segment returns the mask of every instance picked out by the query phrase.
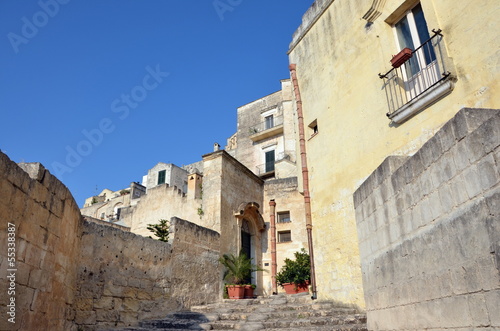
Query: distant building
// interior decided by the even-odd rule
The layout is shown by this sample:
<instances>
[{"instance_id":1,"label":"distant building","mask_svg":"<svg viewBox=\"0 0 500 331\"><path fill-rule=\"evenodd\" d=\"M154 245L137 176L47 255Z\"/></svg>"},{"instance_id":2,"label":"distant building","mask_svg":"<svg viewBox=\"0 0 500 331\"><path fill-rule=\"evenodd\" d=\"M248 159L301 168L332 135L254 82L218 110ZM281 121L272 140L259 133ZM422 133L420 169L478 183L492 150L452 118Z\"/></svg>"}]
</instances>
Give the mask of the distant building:
<instances>
[{"instance_id":1,"label":"distant building","mask_svg":"<svg viewBox=\"0 0 500 331\"><path fill-rule=\"evenodd\" d=\"M143 178L142 185L133 182L129 188L116 192L105 190L97 196L88 198L81 210L83 215L126 225L135 233L145 236L152 236L146 225L156 223L161 219L182 218L221 233L223 247L221 253L237 253L242 250L263 268L270 272L256 272L252 280L258 285L257 293L268 294L272 293L271 270L270 201L276 204L276 220L277 264L279 272L285 258L293 258L294 253L307 245L304 217L303 198L298 189L296 158L295 121L292 98L292 89L290 79L281 80L281 90L238 108L237 131L227 142L226 150L221 150L218 144L214 144L214 151L204 156L200 162L181 167L161 162L151 168Z\"/></svg>"}]
</instances>

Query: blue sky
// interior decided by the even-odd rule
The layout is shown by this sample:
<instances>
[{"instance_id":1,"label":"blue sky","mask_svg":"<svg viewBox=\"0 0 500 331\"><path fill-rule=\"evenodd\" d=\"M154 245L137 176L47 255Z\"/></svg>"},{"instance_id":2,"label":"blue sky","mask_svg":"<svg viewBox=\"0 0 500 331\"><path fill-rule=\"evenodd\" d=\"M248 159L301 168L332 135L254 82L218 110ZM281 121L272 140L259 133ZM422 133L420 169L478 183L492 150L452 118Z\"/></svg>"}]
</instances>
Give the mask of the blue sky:
<instances>
[{"instance_id":1,"label":"blue sky","mask_svg":"<svg viewBox=\"0 0 500 331\"><path fill-rule=\"evenodd\" d=\"M69 188L80 206L86 198L107 188L115 190L127 187L131 181L141 181L145 172L159 161L181 165L200 161L201 155L211 152L215 141L225 146L226 139L236 131L236 108L278 90L281 80L289 77L287 51L293 33L300 24L302 16L313 1L259 0L46 0L36 1L0 0L0 108L1 114L0 149L16 162L41 162Z\"/></svg>"}]
</instances>

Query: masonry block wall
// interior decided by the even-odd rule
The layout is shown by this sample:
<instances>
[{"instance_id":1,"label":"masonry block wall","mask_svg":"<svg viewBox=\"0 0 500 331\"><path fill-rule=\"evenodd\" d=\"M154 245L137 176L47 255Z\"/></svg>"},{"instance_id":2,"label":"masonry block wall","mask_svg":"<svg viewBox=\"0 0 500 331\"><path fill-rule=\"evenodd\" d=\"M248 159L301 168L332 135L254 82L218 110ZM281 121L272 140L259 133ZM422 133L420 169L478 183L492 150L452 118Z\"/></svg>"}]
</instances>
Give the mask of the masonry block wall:
<instances>
[{"instance_id":1,"label":"masonry block wall","mask_svg":"<svg viewBox=\"0 0 500 331\"><path fill-rule=\"evenodd\" d=\"M141 318L157 317L198 304L217 301L221 295L220 287L221 273L218 262L220 235L216 232L176 218L171 219L171 244L144 237L113 227L83 220L78 207L68 189L39 163L16 164L0 152L0 294L0 330L94 330L104 327L136 325ZM10 311L15 312L13 323L8 321ZM14 238L14 245L8 246L10 236ZM9 307L13 299L15 303L15 310ZM14 251L16 256L9 256Z\"/></svg>"},{"instance_id":2,"label":"masonry block wall","mask_svg":"<svg viewBox=\"0 0 500 331\"><path fill-rule=\"evenodd\" d=\"M75 297L76 275L75 262L79 255L79 223L80 215L78 207L68 189L38 163L17 165L4 154L0 152L0 316L0 330L70 330L73 323L74 313L72 306ZM9 322L7 313L11 298L15 298L15 323ZM15 232L15 245L8 246L7 231ZM11 265L8 257L8 253L14 253L15 263ZM8 295L8 288L12 288L15 291ZM14 250L7 250L9 246ZM7 275L14 276L7 279Z\"/></svg>"},{"instance_id":3,"label":"masonry block wall","mask_svg":"<svg viewBox=\"0 0 500 331\"><path fill-rule=\"evenodd\" d=\"M500 110L463 109L447 123L412 157L389 157L375 170L354 194L365 298L369 330L442 330L447 329L462 330L474 328L499 329L500 323Z\"/></svg>"},{"instance_id":4,"label":"masonry block wall","mask_svg":"<svg viewBox=\"0 0 500 331\"><path fill-rule=\"evenodd\" d=\"M76 313L75 322L82 330L93 330L104 327L115 327L134 326L140 320L163 317L169 312L182 310L194 305L217 301L219 294L220 272L218 262L219 234L215 232L173 217L171 223L172 232L171 236L172 244L144 237L107 226L84 221L82 239L82 256L78 265L78 280L75 304Z\"/></svg>"}]
</instances>

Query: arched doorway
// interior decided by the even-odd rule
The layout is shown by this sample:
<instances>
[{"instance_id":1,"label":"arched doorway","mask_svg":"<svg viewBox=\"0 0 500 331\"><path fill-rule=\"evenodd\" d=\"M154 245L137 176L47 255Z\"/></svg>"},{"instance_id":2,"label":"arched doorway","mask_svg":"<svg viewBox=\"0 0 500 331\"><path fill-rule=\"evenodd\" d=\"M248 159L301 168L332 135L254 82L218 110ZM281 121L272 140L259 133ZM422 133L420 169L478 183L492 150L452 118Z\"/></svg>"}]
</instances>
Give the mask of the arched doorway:
<instances>
[{"instance_id":1,"label":"arched doorway","mask_svg":"<svg viewBox=\"0 0 500 331\"><path fill-rule=\"evenodd\" d=\"M259 204L253 202L248 203L244 203L239 206L238 211L235 215L240 231L240 248L247 256L251 258L253 263L261 267L262 257L262 233L265 229L265 223L259 211ZM249 283L253 283L257 285L259 290L262 281L259 276L259 272L254 272L250 280L246 281Z\"/></svg>"}]
</instances>

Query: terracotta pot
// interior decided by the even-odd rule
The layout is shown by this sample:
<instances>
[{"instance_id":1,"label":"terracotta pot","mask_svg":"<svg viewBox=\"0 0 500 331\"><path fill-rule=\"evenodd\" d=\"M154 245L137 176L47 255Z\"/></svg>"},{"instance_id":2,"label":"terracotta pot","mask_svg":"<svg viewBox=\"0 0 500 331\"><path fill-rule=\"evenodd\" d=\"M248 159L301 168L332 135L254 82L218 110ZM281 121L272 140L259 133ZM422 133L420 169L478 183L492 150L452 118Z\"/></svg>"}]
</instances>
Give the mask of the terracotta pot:
<instances>
[{"instance_id":1,"label":"terracotta pot","mask_svg":"<svg viewBox=\"0 0 500 331\"><path fill-rule=\"evenodd\" d=\"M254 293L253 295L254 290L252 286L250 285L245 285L244 296L245 299L250 299L254 298Z\"/></svg>"},{"instance_id":2,"label":"terracotta pot","mask_svg":"<svg viewBox=\"0 0 500 331\"><path fill-rule=\"evenodd\" d=\"M391 58L391 63L394 68L398 68L402 65L409 59L412 57L412 50L409 48L405 48L398 53L399 54L394 55L392 59Z\"/></svg>"},{"instance_id":3,"label":"terracotta pot","mask_svg":"<svg viewBox=\"0 0 500 331\"><path fill-rule=\"evenodd\" d=\"M227 285L228 294L230 299L242 299L244 298L245 290L245 286L243 285Z\"/></svg>"},{"instance_id":4,"label":"terracotta pot","mask_svg":"<svg viewBox=\"0 0 500 331\"><path fill-rule=\"evenodd\" d=\"M304 292L308 292L308 288L309 282L308 282L301 284L297 285L293 283L287 283L283 284L286 294L295 294Z\"/></svg>"}]
</instances>

